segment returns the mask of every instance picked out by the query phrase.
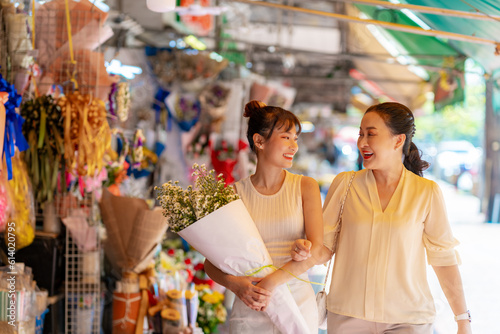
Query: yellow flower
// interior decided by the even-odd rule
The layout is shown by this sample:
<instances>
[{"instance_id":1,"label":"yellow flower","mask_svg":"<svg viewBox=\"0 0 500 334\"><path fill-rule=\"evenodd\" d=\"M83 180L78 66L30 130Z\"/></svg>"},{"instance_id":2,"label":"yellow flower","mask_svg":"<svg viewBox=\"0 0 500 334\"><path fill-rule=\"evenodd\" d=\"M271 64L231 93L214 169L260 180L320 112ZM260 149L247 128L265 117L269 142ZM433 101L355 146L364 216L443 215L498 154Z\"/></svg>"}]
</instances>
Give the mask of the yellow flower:
<instances>
[{"instance_id":1,"label":"yellow flower","mask_svg":"<svg viewBox=\"0 0 500 334\"><path fill-rule=\"evenodd\" d=\"M224 299L224 295L221 293L217 291L214 291L213 294L218 300L219 301L223 301Z\"/></svg>"},{"instance_id":2,"label":"yellow flower","mask_svg":"<svg viewBox=\"0 0 500 334\"><path fill-rule=\"evenodd\" d=\"M167 295L169 299L178 299L182 298L182 292L178 290L174 289L167 291Z\"/></svg>"},{"instance_id":3,"label":"yellow flower","mask_svg":"<svg viewBox=\"0 0 500 334\"><path fill-rule=\"evenodd\" d=\"M165 319L175 321L179 320L181 316L178 310L167 308L161 311L161 317Z\"/></svg>"},{"instance_id":4,"label":"yellow flower","mask_svg":"<svg viewBox=\"0 0 500 334\"><path fill-rule=\"evenodd\" d=\"M197 294L195 292L188 290L186 290L185 293L185 297L187 300L191 300L191 299L196 297Z\"/></svg>"},{"instance_id":5,"label":"yellow flower","mask_svg":"<svg viewBox=\"0 0 500 334\"><path fill-rule=\"evenodd\" d=\"M210 289L210 286L207 284L197 284L199 285L195 285L195 290L198 291L202 291L206 289Z\"/></svg>"},{"instance_id":6,"label":"yellow flower","mask_svg":"<svg viewBox=\"0 0 500 334\"><path fill-rule=\"evenodd\" d=\"M227 312L225 307L221 304L220 304L216 306L215 311L215 315L219 322L224 323L226 320L227 316Z\"/></svg>"},{"instance_id":7,"label":"yellow flower","mask_svg":"<svg viewBox=\"0 0 500 334\"><path fill-rule=\"evenodd\" d=\"M224 295L217 291L213 291L212 293L206 293L206 294L202 296L202 300L206 302L211 304L215 304L219 303L224 300Z\"/></svg>"}]
</instances>

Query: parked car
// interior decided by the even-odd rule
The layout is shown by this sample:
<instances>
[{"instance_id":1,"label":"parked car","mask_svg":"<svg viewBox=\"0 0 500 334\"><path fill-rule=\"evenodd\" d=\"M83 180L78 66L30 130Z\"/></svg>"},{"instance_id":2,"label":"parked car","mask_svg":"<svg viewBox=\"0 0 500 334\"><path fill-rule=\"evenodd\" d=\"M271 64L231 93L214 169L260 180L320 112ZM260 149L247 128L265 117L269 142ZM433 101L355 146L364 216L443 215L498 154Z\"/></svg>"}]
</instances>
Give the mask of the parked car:
<instances>
[{"instance_id":1,"label":"parked car","mask_svg":"<svg viewBox=\"0 0 500 334\"><path fill-rule=\"evenodd\" d=\"M470 142L463 140L445 141L440 143L437 147L437 152L434 169L434 175L454 185L458 188L465 191L476 192L479 179L479 170L481 165L482 153L482 149L476 147Z\"/></svg>"}]
</instances>

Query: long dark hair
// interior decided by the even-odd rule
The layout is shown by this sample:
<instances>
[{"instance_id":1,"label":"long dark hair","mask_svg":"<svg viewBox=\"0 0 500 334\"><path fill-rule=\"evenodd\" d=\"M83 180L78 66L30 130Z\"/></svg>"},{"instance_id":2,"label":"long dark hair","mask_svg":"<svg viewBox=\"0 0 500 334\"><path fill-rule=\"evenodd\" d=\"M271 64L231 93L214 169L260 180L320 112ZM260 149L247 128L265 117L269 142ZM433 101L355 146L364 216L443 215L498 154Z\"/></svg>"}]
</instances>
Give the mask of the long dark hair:
<instances>
[{"instance_id":1,"label":"long dark hair","mask_svg":"<svg viewBox=\"0 0 500 334\"><path fill-rule=\"evenodd\" d=\"M421 159L421 152L412 141L414 135L416 130L413 113L409 108L399 103L393 102L386 102L369 107L364 113L375 112L381 116L393 135L405 134L406 136L405 142L403 146L404 162L404 166L409 170L419 176L423 176L423 171L429 167L429 163Z\"/></svg>"},{"instance_id":2,"label":"long dark hair","mask_svg":"<svg viewBox=\"0 0 500 334\"><path fill-rule=\"evenodd\" d=\"M296 127L297 135L299 135L301 131L301 125L299 119L291 112L282 108L273 106L268 106L264 103L256 100L252 100L245 105L245 110L243 116L249 118L248 121L247 138L252 151L256 152L253 137L256 133L264 137L266 141L272 136L274 129L278 128L285 127L285 131L289 131L292 127Z\"/></svg>"}]
</instances>

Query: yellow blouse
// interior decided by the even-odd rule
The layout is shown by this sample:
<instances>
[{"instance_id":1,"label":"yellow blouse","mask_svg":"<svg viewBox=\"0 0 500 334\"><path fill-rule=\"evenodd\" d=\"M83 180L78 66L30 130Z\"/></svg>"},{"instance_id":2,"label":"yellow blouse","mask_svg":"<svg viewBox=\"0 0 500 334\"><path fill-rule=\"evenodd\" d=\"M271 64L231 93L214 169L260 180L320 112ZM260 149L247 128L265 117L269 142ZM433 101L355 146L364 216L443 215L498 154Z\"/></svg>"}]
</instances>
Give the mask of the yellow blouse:
<instances>
[{"instance_id":1,"label":"yellow blouse","mask_svg":"<svg viewBox=\"0 0 500 334\"><path fill-rule=\"evenodd\" d=\"M404 168L399 183L386 209L382 211L375 180L371 170L357 171L345 204L342 220L342 227L335 257L329 296L327 301L328 311L339 314L375 322L420 324L433 322L435 315L434 302L427 282L425 254L428 264L436 266L447 266L461 263L458 254L453 248L459 243L453 236L447 217L445 205L441 191L435 182L418 176ZM332 182L323 207L323 215L325 227L325 245L331 249L341 201L350 177L350 173L340 173Z\"/></svg>"}]
</instances>

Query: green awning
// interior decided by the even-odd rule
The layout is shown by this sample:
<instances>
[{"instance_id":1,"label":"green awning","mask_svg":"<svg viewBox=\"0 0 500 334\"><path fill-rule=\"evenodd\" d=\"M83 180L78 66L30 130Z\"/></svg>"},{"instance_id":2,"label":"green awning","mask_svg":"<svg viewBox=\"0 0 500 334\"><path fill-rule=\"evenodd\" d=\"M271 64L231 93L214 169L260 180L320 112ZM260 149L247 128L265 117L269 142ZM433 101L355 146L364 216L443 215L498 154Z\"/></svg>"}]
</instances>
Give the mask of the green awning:
<instances>
[{"instance_id":1,"label":"green awning","mask_svg":"<svg viewBox=\"0 0 500 334\"><path fill-rule=\"evenodd\" d=\"M446 105L463 101L464 95L464 82L463 78L464 64L466 57L464 54L440 39L435 37L408 33L389 29L379 28L389 40L393 42L397 47L400 54L412 57L412 62L423 67L429 73L430 81L434 86L435 101L437 111ZM411 26L419 26L405 14L398 10L366 5L354 5L371 19ZM448 93L446 89L450 90Z\"/></svg>"},{"instance_id":2,"label":"green awning","mask_svg":"<svg viewBox=\"0 0 500 334\"><path fill-rule=\"evenodd\" d=\"M481 20L439 15L427 14L416 12L413 13L433 29L451 32L490 39L500 41L500 20L496 21ZM402 3L440 8L444 8L464 11L469 12L481 12L490 15L500 15L500 2L497 0L478 0L456 1L452 1L452 8L450 8L450 1L440 0L401 0ZM494 55L495 49L493 45L487 45L451 40L446 42L454 48L481 64L487 73L491 73L500 68L500 55Z\"/></svg>"}]
</instances>

